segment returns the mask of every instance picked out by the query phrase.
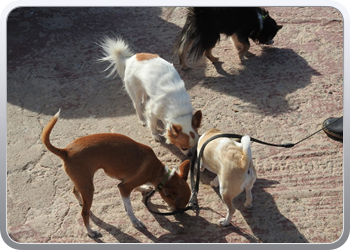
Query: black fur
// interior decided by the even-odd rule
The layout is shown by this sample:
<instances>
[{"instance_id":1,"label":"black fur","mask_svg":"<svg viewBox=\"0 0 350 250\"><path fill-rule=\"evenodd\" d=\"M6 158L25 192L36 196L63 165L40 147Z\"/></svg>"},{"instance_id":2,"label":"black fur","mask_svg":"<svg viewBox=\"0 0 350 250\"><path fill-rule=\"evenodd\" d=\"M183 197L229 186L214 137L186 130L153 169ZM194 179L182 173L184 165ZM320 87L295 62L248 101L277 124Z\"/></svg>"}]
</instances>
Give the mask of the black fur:
<instances>
[{"instance_id":1,"label":"black fur","mask_svg":"<svg viewBox=\"0 0 350 250\"><path fill-rule=\"evenodd\" d=\"M224 34L228 36L236 35L240 44L249 47L249 38L260 44L271 44L272 40L282 26L277 25L274 19L271 18L265 9L257 7L189 7L185 24L175 44L174 50L180 57L180 62L182 65L181 56L184 60L184 55L190 47L189 56L193 56L197 60L202 56L205 51L210 50L214 47L216 43L220 41L220 34ZM261 29L261 21L259 20L258 13L260 13L263 18L263 24Z\"/></svg>"}]
</instances>

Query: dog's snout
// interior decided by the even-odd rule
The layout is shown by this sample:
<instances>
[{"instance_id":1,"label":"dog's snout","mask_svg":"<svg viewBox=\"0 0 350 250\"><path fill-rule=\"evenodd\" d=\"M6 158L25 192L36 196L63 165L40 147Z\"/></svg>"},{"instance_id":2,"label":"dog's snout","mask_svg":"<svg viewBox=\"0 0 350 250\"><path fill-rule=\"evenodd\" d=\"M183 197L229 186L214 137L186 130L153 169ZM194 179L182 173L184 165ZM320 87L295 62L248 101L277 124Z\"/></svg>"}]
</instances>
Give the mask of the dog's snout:
<instances>
[{"instance_id":1,"label":"dog's snout","mask_svg":"<svg viewBox=\"0 0 350 250\"><path fill-rule=\"evenodd\" d=\"M271 39L268 43L268 45L270 45L274 44L274 40Z\"/></svg>"}]
</instances>

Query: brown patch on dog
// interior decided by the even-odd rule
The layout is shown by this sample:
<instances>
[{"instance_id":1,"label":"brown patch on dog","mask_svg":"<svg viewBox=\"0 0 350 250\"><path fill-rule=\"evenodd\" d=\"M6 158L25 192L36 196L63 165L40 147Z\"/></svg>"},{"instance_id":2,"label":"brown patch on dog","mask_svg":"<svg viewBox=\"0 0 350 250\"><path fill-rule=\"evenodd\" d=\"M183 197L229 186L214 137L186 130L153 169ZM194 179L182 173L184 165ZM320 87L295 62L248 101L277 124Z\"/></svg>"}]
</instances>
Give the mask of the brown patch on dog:
<instances>
[{"instance_id":1,"label":"brown patch on dog","mask_svg":"<svg viewBox=\"0 0 350 250\"><path fill-rule=\"evenodd\" d=\"M179 148L183 150L187 150L190 148L189 141L189 135L182 132L182 126L180 125L175 124L173 125L172 125L171 129L167 131L167 134L170 142Z\"/></svg>"},{"instance_id":2,"label":"brown patch on dog","mask_svg":"<svg viewBox=\"0 0 350 250\"><path fill-rule=\"evenodd\" d=\"M192 126L195 132L198 134L198 128L200 127L202 118L202 114L201 110L197 110L199 111L196 111L192 118Z\"/></svg>"},{"instance_id":3,"label":"brown patch on dog","mask_svg":"<svg viewBox=\"0 0 350 250\"><path fill-rule=\"evenodd\" d=\"M139 53L137 54L136 55L136 59L137 61L141 61L153 59L159 57L157 54L143 53Z\"/></svg>"}]
</instances>

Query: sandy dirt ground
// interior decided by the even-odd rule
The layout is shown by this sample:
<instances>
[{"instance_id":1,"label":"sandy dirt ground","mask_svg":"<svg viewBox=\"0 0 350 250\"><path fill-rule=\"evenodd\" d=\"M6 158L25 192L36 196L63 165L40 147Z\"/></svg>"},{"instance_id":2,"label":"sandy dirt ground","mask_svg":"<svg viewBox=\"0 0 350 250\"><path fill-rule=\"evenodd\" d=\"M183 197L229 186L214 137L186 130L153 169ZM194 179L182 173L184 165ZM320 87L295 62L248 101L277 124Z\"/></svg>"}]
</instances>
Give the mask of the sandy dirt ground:
<instances>
[{"instance_id":1,"label":"sandy dirt ground","mask_svg":"<svg viewBox=\"0 0 350 250\"><path fill-rule=\"evenodd\" d=\"M195 109L201 109L204 114L200 134L214 127L228 133L246 134L273 143L296 142L321 128L324 120L331 116L341 116L343 111L343 20L340 11L330 7L299 8L295 7L269 7L270 15L283 27L275 38L275 45L262 47L252 44L249 57L243 64L239 63L237 52L225 36L212 52L221 59L214 65L204 58L197 62L189 61L192 70L180 72L178 58L172 54L172 47L185 21L185 10L176 10L169 18L167 9L157 7L139 8L21 8L13 10L8 18L7 129L7 233L14 242L23 243L233 243L279 243L283 242L304 243L333 243L341 237L343 230L343 144L329 138L322 132L290 149L270 147L252 143L253 156L257 171L258 178L253 189L253 210L244 209L245 193L240 194L233 202L237 209L229 226L221 227L217 221L226 215L226 209L216 188L212 188L208 183L216 176L206 171L202 173L198 196L199 210L166 217L151 214L142 202L142 193L132 192L131 201L135 214L147 227L141 230L134 228L126 215L117 187L118 181L107 177L102 170L95 175L95 193L91 216L92 226L103 235L96 240L87 236L80 213L81 209L71 191L72 183L64 172L59 158L46 150L40 139L43 127L61 107L61 118L51 134L51 142L58 147L64 147L75 138L89 134L106 132L121 133L151 147L162 162L171 167L176 167L187 158L174 146L153 141L149 130L139 124L130 99L124 90L120 78L106 78L106 64L96 62L103 54L97 43L105 36L121 36L129 42L133 51L155 53L174 64L183 79ZM157 194L152 199L154 208L164 210L165 204Z\"/></svg>"}]
</instances>

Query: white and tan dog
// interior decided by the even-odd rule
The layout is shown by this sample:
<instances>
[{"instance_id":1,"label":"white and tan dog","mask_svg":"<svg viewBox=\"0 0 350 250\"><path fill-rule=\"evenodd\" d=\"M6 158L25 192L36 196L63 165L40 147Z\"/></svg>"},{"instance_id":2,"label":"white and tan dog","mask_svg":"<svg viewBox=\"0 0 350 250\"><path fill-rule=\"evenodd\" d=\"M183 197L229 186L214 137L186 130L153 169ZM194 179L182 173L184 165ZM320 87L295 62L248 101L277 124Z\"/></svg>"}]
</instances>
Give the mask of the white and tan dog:
<instances>
[{"instance_id":1,"label":"white and tan dog","mask_svg":"<svg viewBox=\"0 0 350 250\"><path fill-rule=\"evenodd\" d=\"M204 171L205 168L212 172L217 174L214 180L210 182L211 186L217 187L220 186L220 194L223 201L227 207L227 213L226 218L220 219L219 222L222 226L226 226L230 224L231 218L235 211L232 201L238 195L245 189L246 191L246 201L243 205L247 208L252 208L252 197L251 190L256 180L256 171L252 161L252 157L250 145L250 137L246 135L242 137L241 142L238 142L233 139L224 137L215 139L207 144L204 150L201 161L201 171ZM202 146L209 138L222 133L220 130L216 129L209 130L199 138L197 149L198 155Z\"/></svg>"},{"instance_id":2,"label":"white and tan dog","mask_svg":"<svg viewBox=\"0 0 350 250\"><path fill-rule=\"evenodd\" d=\"M165 166L160 162L151 148L145 145L139 143L123 135L111 133L89 135L77 139L72 142L65 148L57 148L52 145L49 138L51 131L59 118L59 111L45 127L42 134L42 140L47 149L58 156L63 160L63 167L67 174L74 183L73 192L78 201L82 207L82 216L87 232L90 237L98 237L98 232L92 230L89 223L90 213L94 192L93 178L95 173L98 169L102 168L108 176L120 180L118 187L127 214L135 227L143 227L144 225L134 215L130 201L130 194L132 190L144 184L149 183L156 187L161 183L164 188L159 192L163 200L169 205L172 210L176 210L184 208L190 199L191 191L186 181L190 166L189 160L184 161L179 167L180 171L179 174Z\"/></svg>"},{"instance_id":3,"label":"white and tan dog","mask_svg":"<svg viewBox=\"0 0 350 250\"><path fill-rule=\"evenodd\" d=\"M100 61L107 61L111 64L106 70L112 69L109 75L118 74L124 82L125 88L133 102L137 114L141 124L146 125L142 110L142 105L145 105L147 122L153 137L156 141L160 141L160 137L157 127L157 121L161 120L165 127L165 131L164 135L167 143L171 143L177 146L186 156L190 151L190 149L196 145L198 140L198 130L203 115L199 109L193 116L193 109L189 95L186 91L184 83L173 65L161 58L156 54L141 53L133 54L130 50L128 45L121 39L112 39L107 37L100 45L104 51L104 57Z\"/></svg>"}]
</instances>

